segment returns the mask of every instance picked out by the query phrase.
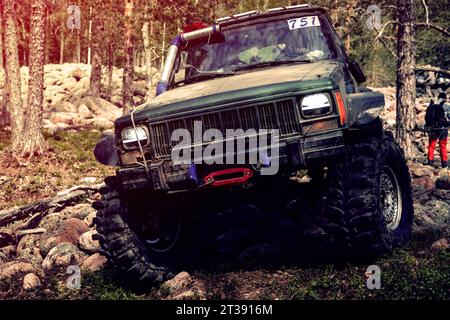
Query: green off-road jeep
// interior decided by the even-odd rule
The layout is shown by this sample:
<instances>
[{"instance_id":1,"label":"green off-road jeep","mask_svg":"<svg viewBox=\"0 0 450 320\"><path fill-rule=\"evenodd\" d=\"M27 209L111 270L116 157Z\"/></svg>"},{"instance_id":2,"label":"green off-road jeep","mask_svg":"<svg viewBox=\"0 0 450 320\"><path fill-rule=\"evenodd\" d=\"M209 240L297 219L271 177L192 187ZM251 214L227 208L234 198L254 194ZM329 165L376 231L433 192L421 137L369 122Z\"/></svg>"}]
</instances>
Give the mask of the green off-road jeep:
<instances>
[{"instance_id":1,"label":"green off-road jeep","mask_svg":"<svg viewBox=\"0 0 450 320\"><path fill-rule=\"evenodd\" d=\"M329 252L346 258L376 256L410 239L413 216L410 176L403 153L389 132L384 132L379 115L384 106L384 96L359 85L367 80L357 63L349 59L324 9L305 5L271 9L267 12L249 12L219 19L213 26L195 22L174 39L170 45L155 98L115 121L115 135L105 135L94 150L97 160L106 165L117 166L116 176L106 178L101 200L92 204L98 211L96 219L97 237L106 255L135 279L159 283L172 276L168 261L178 258L176 248L181 238L184 215L193 199L207 204L212 192L234 192L283 183L301 170L307 170L320 196L321 209L316 211L316 223L327 240ZM261 194L266 200L277 195Z\"/></svg>"}]
</instances>

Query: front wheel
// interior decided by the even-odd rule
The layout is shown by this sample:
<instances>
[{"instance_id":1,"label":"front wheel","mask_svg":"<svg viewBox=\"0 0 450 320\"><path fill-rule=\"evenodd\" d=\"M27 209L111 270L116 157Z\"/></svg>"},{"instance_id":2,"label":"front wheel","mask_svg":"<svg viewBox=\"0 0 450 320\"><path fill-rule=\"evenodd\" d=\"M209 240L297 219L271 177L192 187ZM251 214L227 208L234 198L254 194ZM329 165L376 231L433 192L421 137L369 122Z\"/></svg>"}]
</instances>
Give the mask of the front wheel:
<instances>
[{"instance_id":1,"label":"front wheel","mask_svg":"<svg viewBox=\"0 0 450 320\"><path fill-rule=\"evenodd\" d=\"M361 259L372 258L384 252L389 252L396 246L403 244L411 238L413 219L413 206L410 176L406 161L401 149L394 140L392 134L388 132L380 136L358 137L349 144L346 155L341 159L328 165L323 190L321 209L316 221L327 235L326 252L333 256L346 257Z\"/></svg>"},{"instance_id":2,"label":"front wheel","mask_svg":"<svg viewBox=\"0 0 450 320\"><path fill-rule=\"evenodd\" d=\"M105 181L106 187L101 190L102 196L101 200L93 203L93 207L98 210L95 220L97 231L95 238L99 240L103 254L107 255L112 262L126 273L133 282L142 283L159 284L173 276L168 266L173 259L177 257L176 252L180 240L181 222L179 217L166 211L162 208L155 206L156 201L147 201L148 197L140 196L133 198L123 195L116 177L108 177ZM159 198L161 204L166 202Z\"/></svg>"}]
</instances>

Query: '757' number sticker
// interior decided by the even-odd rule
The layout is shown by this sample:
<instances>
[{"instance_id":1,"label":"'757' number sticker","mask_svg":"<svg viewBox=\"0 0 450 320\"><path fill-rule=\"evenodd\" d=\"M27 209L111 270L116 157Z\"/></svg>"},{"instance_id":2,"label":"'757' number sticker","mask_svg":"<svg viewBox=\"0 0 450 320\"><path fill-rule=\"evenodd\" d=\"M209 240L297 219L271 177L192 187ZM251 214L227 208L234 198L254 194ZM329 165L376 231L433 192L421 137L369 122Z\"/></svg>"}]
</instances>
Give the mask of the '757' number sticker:
<instances>
[{"instance_id":1,"label":"'757' number sticker","mask_svg":"<svg viewBox=\"0 0 450 320\"><path fill-rule=\"evenodd\" d=\"M288 20L287 22L290 30L292 30L309 27L320 26L320 22L318 17L316 16L308 16L304 17L293 19Z\"/></svg>"}]
</instances>

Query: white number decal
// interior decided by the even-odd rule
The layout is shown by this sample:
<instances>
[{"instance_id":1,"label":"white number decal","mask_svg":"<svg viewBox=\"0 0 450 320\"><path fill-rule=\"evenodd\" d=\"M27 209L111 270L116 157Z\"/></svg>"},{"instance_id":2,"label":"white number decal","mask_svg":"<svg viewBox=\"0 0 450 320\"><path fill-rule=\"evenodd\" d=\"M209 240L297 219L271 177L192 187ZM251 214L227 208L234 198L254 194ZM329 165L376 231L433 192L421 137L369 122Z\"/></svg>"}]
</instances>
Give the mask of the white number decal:
<instances>
[{"instance_id":1,"label":"white number decal","mask_svg":"<svg viewBox=\"0 0 450 320\"><path fill-rule=\"evenodd\" d=\"M307 27L320 26L320 22L317 16L306 16L308 17L304 17L293 19L288 20L287 22L290 30L293 30Z\"/></svg>"}]
</instances>

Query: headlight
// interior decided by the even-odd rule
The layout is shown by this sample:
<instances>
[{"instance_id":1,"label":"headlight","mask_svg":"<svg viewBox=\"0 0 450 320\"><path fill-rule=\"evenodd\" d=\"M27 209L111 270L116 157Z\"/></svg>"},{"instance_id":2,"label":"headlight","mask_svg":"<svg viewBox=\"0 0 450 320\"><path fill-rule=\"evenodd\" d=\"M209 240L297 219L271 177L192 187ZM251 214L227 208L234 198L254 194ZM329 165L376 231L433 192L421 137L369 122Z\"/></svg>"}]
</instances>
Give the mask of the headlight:
<instances>
[{"instance_id":1,"label":"headlight","mask_svg":"<svg viewBox=\"0 0 450 320\"><path fill-rule=\"evenodd\" d=\"M148 145L149 141L149 137L148 132L146 127L142 126L139 126L135 128L132 127L123 129L121 133L122 141L123 145L125 149L135 149L139 147L138 141L140 142L142 146L144 146Z\"/></svg>"},{"instance_id":2,"label":"headlight","mask_svg":"<svg viewBox=\"0 0 450 320\"><path fill-rule=\"evenodd\" d=\"M303 98L301 102L301 112L304 117L309 117L325 115L331 113L332 107L331 100L329 95L324 93L308 95Z\"/></svg>"}]
</instances>

